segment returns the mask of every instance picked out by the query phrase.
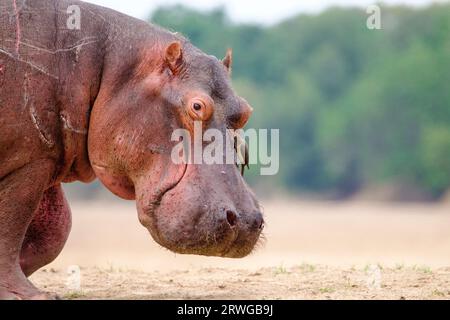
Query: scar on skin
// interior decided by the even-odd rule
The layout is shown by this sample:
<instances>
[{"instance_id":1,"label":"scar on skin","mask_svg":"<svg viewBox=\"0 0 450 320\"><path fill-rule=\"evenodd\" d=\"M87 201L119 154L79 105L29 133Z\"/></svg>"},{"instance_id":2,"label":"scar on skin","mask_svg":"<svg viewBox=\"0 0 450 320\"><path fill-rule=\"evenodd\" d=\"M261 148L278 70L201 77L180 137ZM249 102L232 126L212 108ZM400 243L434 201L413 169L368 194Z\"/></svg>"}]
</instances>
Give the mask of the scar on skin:
<instances>
[{"instance_id":1,"label":"scar on skin","mask_svg":"<svg viewBox=\"0 0 450 320\"><path fill-rule=\"evenodd\" d=\"M26 72L25 74L23 86L23 106L22 110L25 110L27 108L29 100L28 89L28 75Z\"/></svg>"},{"instance_id":2,"label":"scar on skin","mask_svg":"<svg viewBox=\"0 0 450 320\"><path fill-rule=\"evenodd\" d=\"M150 153L161 154L170 154L170 149L166 148L163 147L158 145L152 144L148 144L147 147L148 151L152 152Z\"/></svg>"},{"instance_id":3,"label":"scar on skin","mask_svg":"<svg viewBox=\"0 0 450 320\"><path fill-rule=\"evenodd\" d=\"M53 147L54 143L47 135L39 122L34 105L32 104L31 103L30 112L31 119L39 134L39 136L41 140L46 146L50 148Z\"/></svg>"},{"instance_id":4,"label":"scar on skin","mask_svg":"<svg viewBox=\"0 0 450 320\"><path fill-rule=\"evenodd\" d=\"M29 61L24 60L20 58L15 57L14 55L9 52L4 50L5 49L0 48L0 53L2 53L14 60L19 62L22 63L26 64L30 67L39 72L49 77L54 79L58 80L60 79L56 76L52 74L51 74L42 67L35 64Z\"/></svg>"},{"instance_id":5,"label":"scar on skin","mask_svg":"<svg viewBox=\"0 0 450 320\"><path fill-rule=\"evenodd\" d=\"M38 46L29 42L21 41L20 42L21 45L38 51L41 52L54 55L58 53L65 52L74 51L72 50L80 51L84 46L99 42L99 40L95 37L88 37L81 39L72 45L72 46L65 48L53 50L46 48ZM4 41L11 42L13 41L9 39L8 39Z\"/></svg>"},{"instance_id":6,"label":"scar on skin","mask_svg":"<svg viewBox=\"0 0 450 320\"><path fill-rule=\"evenodd\" d=\"M72 126L71 122L70 121L64 114L60 114L60 118L63 124L65 130L69 131L79 134L87 135L87 130L85 129L78 129Z\"/></svg>"},{"instance_id":7,"label":"scar on skin","mask_svg":"<svg viewBox=\"0 0 450 320\"><path fill-rule=\"evenodd\" d=\"M19 11L17 5L17 0L13 0L14 16L15 16L16 24L16 44L15 46L16 54L19 55L20 46L21 38L21 31L20 22Z\"/></svg>"}]
</instances>

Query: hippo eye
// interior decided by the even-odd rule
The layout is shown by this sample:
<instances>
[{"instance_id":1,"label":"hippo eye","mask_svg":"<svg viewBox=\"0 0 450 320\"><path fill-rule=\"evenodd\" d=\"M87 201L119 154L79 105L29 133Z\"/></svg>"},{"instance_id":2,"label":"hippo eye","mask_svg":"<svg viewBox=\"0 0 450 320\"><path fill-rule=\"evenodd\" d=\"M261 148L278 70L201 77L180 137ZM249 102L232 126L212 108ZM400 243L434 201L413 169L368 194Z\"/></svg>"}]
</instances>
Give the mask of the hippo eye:
<instances>
[{"instance_id":1,"label":"hippo eye","mask_svg":"<svg viewBox=\"0 0 450 320\"><path fill-rule=\"evenodd\" d=\"M212 106L208 103L204 102L203 100L198 98L193 98L189 103L188 108L188 112L190 116L193 120L205 121L209 119L212 113Z\"/></svg>"}]
</instances>

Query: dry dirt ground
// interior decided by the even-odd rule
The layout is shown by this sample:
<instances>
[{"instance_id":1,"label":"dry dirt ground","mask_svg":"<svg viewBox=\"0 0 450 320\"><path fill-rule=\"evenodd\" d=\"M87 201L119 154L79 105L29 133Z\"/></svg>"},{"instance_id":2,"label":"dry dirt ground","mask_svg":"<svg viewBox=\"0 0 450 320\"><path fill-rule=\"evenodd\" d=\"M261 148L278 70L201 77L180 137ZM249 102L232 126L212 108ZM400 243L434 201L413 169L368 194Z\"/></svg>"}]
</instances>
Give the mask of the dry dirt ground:
<instances>
[{"instance_id":1,"label":"dry dirt ground","mask_svg":"<svg viewBox=\"0 0 450 320\"><path fill-rule=\"evenodd\" d=\"M61 297L69 299L450 299L450 204L388 204L361 202L348 202L344 203L278 200L264 203L267 226L265 233L266 241L250 256L241 260L176 255L156 245L143 227L139 225L133 203L119 202L72 203L74 222L71 236L64 251L56 261L32 276L32 281L44 290L57 292ZM81 292L67 288L68 268L71 264L81 267Z\"/></svg>"},{"instance_id":2,"label":"dry dirt ground","mask_svg":"<svg viewBox=\"0 0 450 320\"><path fill-rule=\"evenodd\" d=\"M82 291L71 291L66 288L67 275L64 271L52 269L41 270L33 278L38 286L48 291L56 292L64 299L219 299L450 299L450 268L431 269L427 267L408 268L401 266L389 269L380 268L380 286L376 285L373 272L369 266L363 269L330 267L305 264L288 268L281 267L263 268L254 271L218 268L210 268L162 272L149 272L121 269L82 268Z\"/></svg>"}]
</instances>

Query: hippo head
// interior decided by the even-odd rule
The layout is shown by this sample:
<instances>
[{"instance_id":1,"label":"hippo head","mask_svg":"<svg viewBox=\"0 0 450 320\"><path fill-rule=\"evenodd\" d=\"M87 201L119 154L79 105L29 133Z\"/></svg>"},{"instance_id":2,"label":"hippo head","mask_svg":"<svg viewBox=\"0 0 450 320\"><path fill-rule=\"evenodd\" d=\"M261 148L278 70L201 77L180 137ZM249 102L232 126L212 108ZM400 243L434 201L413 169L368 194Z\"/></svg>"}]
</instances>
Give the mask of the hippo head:
<instances>
[{"instance_id":1,"label":"hippo head","mask_svg":"<svg viewBox=\"0 0 450 320\"><path fill-rule=\"evenodd\" d=\"M139 219L159 244L177 253L230 257L243 257L250 253L258 241L264 223L260 208L252 192L244 181L235 164L190 164L173 162L171 155L174 146L179 143L170 139L175 129L186 129L195 140L194 121L201 121L203 132L212 127L223 133L225 138L227 129L240 129L247 123L252 109L246 101L236 95L230 85L231 59L230 50L222 61L205 54L183 39L177 38L137 53L133 61L104 74L99 95L94 105L90 120L88 140L89 159L97 176L110 191L125 199L136 199ZM119 58L109 60L118 65L123 61Z\"/></svg>"}]
</instances>

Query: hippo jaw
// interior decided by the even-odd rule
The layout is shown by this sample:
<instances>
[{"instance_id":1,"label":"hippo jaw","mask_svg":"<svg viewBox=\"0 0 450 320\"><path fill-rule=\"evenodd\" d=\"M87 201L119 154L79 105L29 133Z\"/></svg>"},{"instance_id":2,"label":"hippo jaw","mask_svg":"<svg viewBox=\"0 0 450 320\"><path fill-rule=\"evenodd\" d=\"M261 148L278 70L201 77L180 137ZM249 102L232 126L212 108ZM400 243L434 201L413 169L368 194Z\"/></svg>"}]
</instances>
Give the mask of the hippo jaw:
<instances>
[{"instance_id":1,"label":"hippo jaw","mask_svg":"<svg viewBox=\"0 0 450 320\"><path fill-rule=\"evenodd\" d=\"M234 188L239 195L232 200L223 190L213 191L208 185L208 181L213 181L208 173L212 174L219 168L211 168L203 166L188 165L183 177L178 183L161 195L157 202L152 201L145 192L138 195L142 190L137 186L137 207L139 219L142 225L146 227L155 241L162 246L176 253L235 258L244 257L252 252L259 240L264 226L264 222L260 209L254 196L245 183L234 165L223 168L234 184Z\"/></svg>"}]
</instances>

